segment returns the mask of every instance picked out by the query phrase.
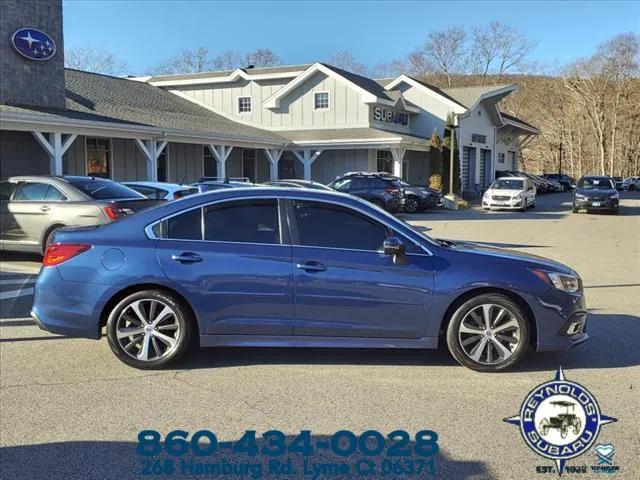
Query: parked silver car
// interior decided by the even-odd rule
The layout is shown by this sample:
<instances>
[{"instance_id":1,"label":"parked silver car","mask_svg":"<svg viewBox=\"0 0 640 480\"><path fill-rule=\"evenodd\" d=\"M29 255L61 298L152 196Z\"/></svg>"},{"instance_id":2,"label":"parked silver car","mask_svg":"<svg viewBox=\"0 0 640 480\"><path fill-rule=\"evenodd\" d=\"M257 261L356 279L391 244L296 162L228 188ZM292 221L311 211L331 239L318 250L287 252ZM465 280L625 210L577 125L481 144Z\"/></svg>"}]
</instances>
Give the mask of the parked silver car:
<instances>
[{"instance_id":1,"label":"parked silver car","mask_svg":"<svg viewBox=\"0 0 640 480\"><path fill-rule=\"evenodd\" d=\"M161 200L148 199L134 190L107 179L75 176L56 177L46 176L19 176L0 182L0 250L6 250L43 253L55 230L61 227L75 225L93 225L104 224L162 202Z\"/></svg>"}]
</instances>

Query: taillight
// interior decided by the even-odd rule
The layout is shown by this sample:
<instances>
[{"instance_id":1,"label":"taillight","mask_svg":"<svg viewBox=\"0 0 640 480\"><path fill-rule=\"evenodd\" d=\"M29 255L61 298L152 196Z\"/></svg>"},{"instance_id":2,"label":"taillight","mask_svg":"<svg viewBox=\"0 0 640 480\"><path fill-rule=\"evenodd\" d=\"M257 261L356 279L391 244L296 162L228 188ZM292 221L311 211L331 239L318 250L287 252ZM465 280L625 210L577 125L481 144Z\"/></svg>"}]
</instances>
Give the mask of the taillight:
<instances>
[{"instance_id":1,"label":"taillight","mask_svg":"<svg viewBox=\"0 0 640 480\"><path fill-rule=\"evenodd\" d=\"M400 190L396 188L387 187L389 188L385 188L385 191L393 195L398 195L400 192Z\"/></svg>"},{"instance_id":2,"label":"taillight","mask_svg":"<svg viewBox=\"0 0 640 480\"><path fill-rule=\"evenodd\" d=\"M114 206L105 206L104 209L105 213L110 220L114 221L124 216L126 216L127 213L122 209L118 207Z\"/></svg>"},{"instance_id":3,"label":"taillight","mask_svg":"<svg viewBox=\"0 0 640 480\"><path fill-rule=\"evenodd\" d=\"M91 245L83 244L64 244L56 243L58 244L53 244L47 247L42 262L44 266L53 266L58 265L92 248Z\"/></svg>"}]
</instances>

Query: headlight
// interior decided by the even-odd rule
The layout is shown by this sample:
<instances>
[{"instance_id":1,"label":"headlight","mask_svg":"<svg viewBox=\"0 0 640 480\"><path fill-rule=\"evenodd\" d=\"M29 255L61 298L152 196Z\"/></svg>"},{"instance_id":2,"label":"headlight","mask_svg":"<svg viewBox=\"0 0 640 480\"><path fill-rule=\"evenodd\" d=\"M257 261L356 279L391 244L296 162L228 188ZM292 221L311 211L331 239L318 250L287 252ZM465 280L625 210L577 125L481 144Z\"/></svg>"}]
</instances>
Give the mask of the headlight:
<instances>
[{"instance_id":1,"label":"headlight","mask_svg":"<svg viewBox=\"0 0 640 480\"><path fill-rule=\"evenodd\" d=\"M619 199L619 194L617 191L609 198L615 199Z\"/></svg>"},{"instance_id":2,"label":"headlight","mask_svg":"<svg viewBox=\"0 0 640 480\"><path fill-rule=\"evenodd\" d=\"M521 192L513 196L513 199L522 199L523 197L523 192Z\"/></svg>"},{"instance_id":3,"label":"headlight","mask_svg":"<svg viewBox=\"0 0 640 480\"><path fill-rule=\"evenodd\" d=\"M586 196L582 194L577 193L576 192L575 197L581 199L586 199Z\"/></svg>"},{"instance_id":4,"label":"headlight","mask_svg":"<svg viewBox=\"0 0 640 480\"><path fill-rule=\"evenodd\" d=\"M572 293L578 292L581 288L581 283L579 277L567 274L565 274L540 270L531 270L531 272L546 283L560 290Z\"/></svg>"}]
</instances>

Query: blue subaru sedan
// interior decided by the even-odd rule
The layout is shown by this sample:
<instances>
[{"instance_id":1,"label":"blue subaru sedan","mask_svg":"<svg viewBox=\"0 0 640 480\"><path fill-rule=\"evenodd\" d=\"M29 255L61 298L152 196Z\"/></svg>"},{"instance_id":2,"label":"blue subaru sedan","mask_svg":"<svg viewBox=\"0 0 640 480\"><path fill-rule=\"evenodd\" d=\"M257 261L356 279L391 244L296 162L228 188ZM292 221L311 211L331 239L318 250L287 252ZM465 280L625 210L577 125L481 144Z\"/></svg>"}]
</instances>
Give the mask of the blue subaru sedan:
<instances>
[{"instance_id":1,"label":"blue subaru sedan","mask_svg":"<svg viewBox=\"0 0 640 480\"><path fill-rule=\"evenodd\" d=\"M537 351L565 350L586 341L586 306L581 279L570 267L540 257L499 249L429 238L376 206L350 195L314 190L257 187L220 190L177 200L108 225L60 229L47 249L36 285L32 316L41 328L66 336L100 339L103 327L114 355L130 366L144 369L161 368L179 359L192 345L375 348L436 348L444 342L455 359L464 366L481 371L500 371L520 361L530 346Z\"/></svg>"}]
</instances>

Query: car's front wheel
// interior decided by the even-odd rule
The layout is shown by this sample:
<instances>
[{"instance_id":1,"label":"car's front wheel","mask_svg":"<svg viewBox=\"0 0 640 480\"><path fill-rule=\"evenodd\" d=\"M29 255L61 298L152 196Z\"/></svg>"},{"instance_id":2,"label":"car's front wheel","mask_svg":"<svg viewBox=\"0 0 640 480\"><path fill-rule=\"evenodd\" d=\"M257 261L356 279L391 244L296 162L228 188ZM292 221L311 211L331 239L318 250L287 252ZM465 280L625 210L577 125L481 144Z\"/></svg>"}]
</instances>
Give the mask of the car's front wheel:
<instances>
[{"instance_id":1,"label":"car's front wheel","mask_svg":"<svg viewBox=\"0 0 640 480\"><path fill-rule=\"evenodd\" d=\"M521 360L527 351L529 340L530 331L528 322L521 308L508 297L503 294L481 294L468 300L458 307L451 317L446 334L446 339L449 350L454 358L461 364L473 370L491 372L500 371L513 366Z\"/></svg>"},{"instance_id":2,"label":"car's front wheel","mask_svg":"<svg viewBox=\"0 0 640 480\"><path fill-rule=\"evenodd\" d=\"M416 197L412 196L407 196L406 201L404 209L406 213L417 213L420 209L420 203L418 199Z\"/></svg>"},{"instance_id":3,"label":"car's front wheel","mask_svg":"<svg viewBox=\"0 0 640 480\"><path fill-rule=\"evenodd\" d=\"M107 322L107 336L111 349L120 360L132 367L142 369L159 369L180 358L188 348L193 332L193 319L190 312L173 295L161 290L146 290L131 294L119 302L110 313Z\"/></svg>"}]
</instances>

